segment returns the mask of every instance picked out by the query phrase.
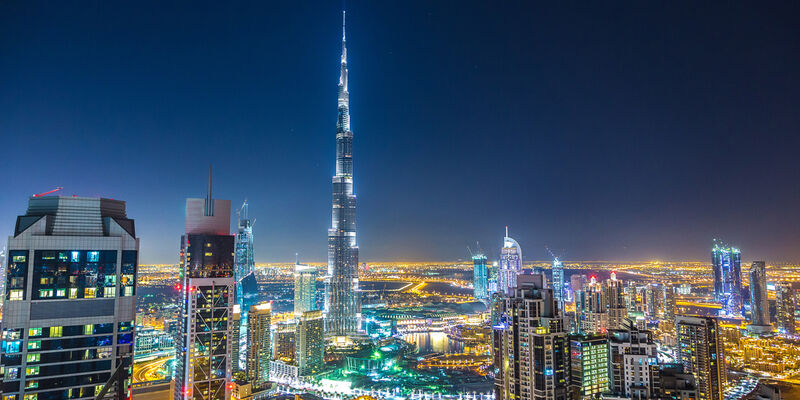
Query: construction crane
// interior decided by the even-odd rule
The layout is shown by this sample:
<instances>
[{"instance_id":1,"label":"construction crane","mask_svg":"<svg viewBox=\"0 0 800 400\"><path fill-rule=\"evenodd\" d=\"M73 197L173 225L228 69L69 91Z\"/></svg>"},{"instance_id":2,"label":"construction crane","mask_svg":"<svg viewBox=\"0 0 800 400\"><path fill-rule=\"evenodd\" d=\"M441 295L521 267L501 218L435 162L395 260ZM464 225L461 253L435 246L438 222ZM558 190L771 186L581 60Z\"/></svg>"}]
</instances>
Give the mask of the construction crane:
<instances>
[{"instance_id":1,"label":"construction crane","mask_svg":"<svg viewBox=\"0 0 800 400\"><path fill-rule=\"evenodd\" d=\"M49 191L37 194L34 194L33 197L42 197L53 193L59 191L63 189L63 187L58 187L54 189Z\"/></svg>"}]
</instances>

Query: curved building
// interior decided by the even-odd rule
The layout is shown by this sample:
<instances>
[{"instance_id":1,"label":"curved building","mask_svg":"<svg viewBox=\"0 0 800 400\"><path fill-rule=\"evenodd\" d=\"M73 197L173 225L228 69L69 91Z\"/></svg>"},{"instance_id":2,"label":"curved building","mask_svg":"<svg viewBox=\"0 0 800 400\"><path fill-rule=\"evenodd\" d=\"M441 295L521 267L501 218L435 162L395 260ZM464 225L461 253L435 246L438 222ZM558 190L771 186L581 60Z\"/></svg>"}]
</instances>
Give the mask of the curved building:
<instances>
[{"instance_id":1,"label":"curved building","mask_svg":"<svg viewBox=\"0 0 800 400\"><path fill-rule=\"evenodd\" d=\"M338 110L336 144L336 173L332 180L332 224L328 234L328 273L326 277L325 304L325 334L332 336L344 336L358 333L360 326L360 303L358 279L358 249L356 239L355 211L356 199L353 189L353 133L350 128L348 78L344 17L343 12L343 28L340 78L338 88Z\"/></svg>"},{"instance_id":2,"label":"curved building","mask_svg":"<svg viewBox=\"0 0 800 400\"><path fill-rule=\"evenodd\" d=\"M506 225L506 233L503 242L503 246L501 250L500 262L498 274L498 292L511 295L517 282L517 275L522 271L522 253L520 245L512 238L508 234L508 228Z\"/></svg>"}]
</instances>

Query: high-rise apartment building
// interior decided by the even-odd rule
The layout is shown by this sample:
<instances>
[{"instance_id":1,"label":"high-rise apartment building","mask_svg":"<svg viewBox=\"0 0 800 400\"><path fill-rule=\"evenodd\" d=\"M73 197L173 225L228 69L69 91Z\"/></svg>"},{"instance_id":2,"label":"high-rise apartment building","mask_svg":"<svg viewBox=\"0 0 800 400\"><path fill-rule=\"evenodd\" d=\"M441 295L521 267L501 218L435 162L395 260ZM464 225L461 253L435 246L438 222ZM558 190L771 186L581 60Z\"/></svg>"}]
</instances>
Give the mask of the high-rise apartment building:
<instances>
[{"instance_id":1,"label":"high-rise apartment building","mask_svg":"<svg viewBox=\"0 0 800 400\"><path fill-rule=\"evenodd\" d=\"M324 323L321 311L308 311L303 313L299 320L296 328L295 341L295 347L296 363L299 368L299 372L301 376L306 376L315 374L320 372L324 366L324 352L325 348L324 335Z\"/></svg>"},{"instance_id":2,"label":"high-rise apartment building","mask_svg":"<svg viewBox=\"0 0 800 400\"><path fill-rule=\"evenodd\" d=\"M795 319L795 310L796 306L795 301L795 292L791 282L784 282L776 285L776 321L779 332L792 335L796 334Z\"/></svg>"},{"instance_id":3,"label":"high-rise apartment building","mask_svg":"<svg viewBox=\"0 0 800 400\"><path fill-rule=\"evenodd\" d=\"M618 397L636 399L656 399L659 394L659 370L657 348L650 331L638 330L631 321L626 320L620 329L609 331L610 358L611 372L611 393Z\"/></svg>"},{"instance_id":4,"label":"high-rise apartment building","mask_svg":"<svg viewBox=\"0 0 800 400\"><path fill-rule=\"evenodd\" d=\"M601 394L610 392L609 349L608 338L604 335L575 335L570 339L571 373L573 391L577 394L577 398L598 398Z\"/></svg>"},{"instance_id":5,"label":"high-rise apartment building","mask_svg":"<svg viewBox=\"0 0 800 400\"><path fill-rule=\"evenodd\" d=\"M517 285L517 276L522 270L522 253L520 245L512 238L508 234L508 228L506 225L506 232L501 250L500 260L498 274L498 291L504 294L512 294L514 289Z\"/></svg>"},{"instance_id":6,"label":"high-rise apartment building","mask_svg":"<svg viewBox=\"0 0 800 400\"><path fill-rule=\"evenodd\" d=\"M577 326L580 333L598 333L607 331L609 324L609 315L607 311L607 303L602 285L593 276L588 283L584 284L582 289L576 293L576 310Z\"/></svg>"},{"instance_id":7,"label":"high-rise apartment building","mask_svg":"<svg viewBox=\"0 0 800 400\"><path fill-rule=\"evenodd\" d=\"M718 323L715 317L685 316L679 315L676 319L676 323L678 346L678 362L683 365L683 371L694 376L698 393L698 400L724 400L724 389L726 381L726 366L723 345L719 333Z\"/></svg>"},{"instance_id":8,"label":"high-rise apartment building","mask_svg":"<svg viewBox=\"0 0 800 400\"><path fill-rule=\"evenodd\" d=\"M106 398L128 398L133 354L136 301L136 278L139 244L133 220L126 217L126 202L102 198L39 196L29 198L27 212L17 218L14 234L8 238L8 261L5 299L2 322L2 345L0 359L5 373L1 391L4 399L29 400L94 398L120 366L128 378L117 382Z\"/></svg>"},{"instance_id":9,"label":"high-rise apartment building","mask_svg":"<svg viewBox=\"0 0 800 400\"><path fill-rule=\"evenodd\" d=\"M772 327L770 323L769 308L769 304L767 296L767 285L766 266L764 261L756 261L752 263L749 273L750 285L751 323L747 329L755 333L768 333L772 331Z\"/></svg>"},{"instance_id":10,"label":"high-rise apartment building","mask_svg":"<svg viewBox=\"0 0 800 400\"><path fill-rule=\"evenodd\" d=\"M515 289L512 294L503 296L499 304L501 315L499 323L493 327L493 364L495 375L494 388L496 400L569 400L570 368L569 340L560 311L555 301L552 289L545 289L543 275L520 275Z\"/></svg>"},{"instance_id":11,"label":"high-rise apartment building","mask_svg":"<svg viewBox=\"0 0 800 400\"><path fill-rule=\"evenodd\" d=\"M741 315L743 306L742 295L741 262L741 253L739 249L734 247L728 246L715 240L712 252L712 263L714 282L714 295L715 301L719 302L723 307L722 312L726 315Z\"/></svg>"},{"instance_id":12,"label":"high-rise apartment building","mask_svg":"<svg viewBox=\"0 0 800 400\"><path fill-rule=\"evenodd\" d=\"M247 367L247 376L250 383L257 387L263 386L269 379L269 363L272 359L271 334L271 324L272 320L271 315L272 310L271 303L267 302L251 306L248 315L248 326Z\"/></svg>"},{"instance_id":13,"label":"high-rise apartment building","mask_svg":"<svg viewBox=\"0 0 800 400\"><path fill-rule=\"evenodd\" d=\"M623 285L622 281L616 278L616 273L612 271L610 279L606 280L603 285L604 294L603 296L605 300L608 314L608 329L620 329L628 316L628 312Z\"/></svg>"},{"instance_id":14,"label":"high-rise apartment building","mask_svg":"<svg viewBox=\"0 0 800 400\"><path fill-rule=\"evenodd\" d=\"M253 230L253 224L248 216L249 206L246 199L241 208L237 213L238 226L235 243L234 270L234 275L236 282L236 304L242 304L242 299L244 296L244 289L242 283L243 279L248 275L254 273L254 253Z\"/></svg>"},{"instance_id":15,"label":"high-rise apartment building","mask_svg":"<svg viewBox=\"0 0 800 400\"><path fill-rule=\"evenodd\" d=\"M316 297L316 290L317 268L307 265L296 263L294 271L294 314L299 317L305 312L315 310L316 306L315 295Z\"/></svg>"},{"instance_id":16,"label":"high-rise apartment building","mask_svg":"<svg viewBox=\"0 0 800 400\"><path fill-rule=\"evenodd\" d=\"M487 259L485 255L479 253L472 256L473 264L473 278L474 296L475 300L483 302L487 304L489 303L488 276L487 263Z\"/></svg>"},{"instance_id":17,"label":"high-rise apartment building","mask_svg":"<svg viewBox=\"0 0 800 400\"><path fill-rule=\"evenodd\" d=\"M342 50L338 91L338 110L336 144L336 173L332 180L333 187L332 206L332 224L328 234L328 272L326 278L325 303L326 334L334 336L344 336L358 333L360 329L361 309L359 288L358 251L356 236L356 198L353 188L353 133L350 128L348 79L344 18L343 13L343 23Z\"/></svg>"},{"instance_id":18,"label":"high-rise apartment building","mask_svg":"<svg viewBox=\"0 0 800 400\"><path fill-rule=\"evenodd\" d=\"M273 359L282 361L286 363L295 363L295 348L296 326L296 321L292 320L278 322L276 329L273 330Z\"/></svg>"},{"instance_id":19,"label":"high-rise apartment building","mask_svg":"<svg viewBox=\"0 0 800 400\"><path fill-rule=\"evenodd\" d=\"M246 348L243 349L239 339L242 326L241 311L241 307L239 304L235 304L233 310L232 319L231 317L232 327L231 354L232 366L231 365L232 374L235 375L239 372L246 369L245 365L239 363L241 351L245 350L246 353Z\"/></svg>"},{"instance_id":20,"label":"high-rise apartment building","mask_svg":"<svg viewBox=\"0 0 800 400\"><path fill-rule=\"evenodd\" d=\"M186 202L186 227L181 242L181 265L179 271L181 290L180 330L176 344L175 385L175 400L197 399L210 400L222 400L230 398L230 384L233 367L232 352L233 328L232 319L235 291L234 266L234 236L230 234L230 201L212 199L211 173L210 168L207 198L189 198Z\"/></svg>"}]
</instances>

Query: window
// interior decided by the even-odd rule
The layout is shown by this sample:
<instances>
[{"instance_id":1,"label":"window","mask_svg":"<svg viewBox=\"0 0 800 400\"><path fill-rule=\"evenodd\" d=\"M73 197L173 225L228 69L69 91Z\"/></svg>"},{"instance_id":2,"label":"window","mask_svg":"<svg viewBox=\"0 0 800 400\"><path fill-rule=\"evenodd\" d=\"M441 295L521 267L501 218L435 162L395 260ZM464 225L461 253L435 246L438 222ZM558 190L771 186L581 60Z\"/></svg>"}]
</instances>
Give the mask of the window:
<instances>
[{"instance_id":1,"label":"window","mask_svg":"<svg viewBox=\"0 0 800 400\"><path fill-rule=\"evenodd\" d=\"M39 290L40 298L46 298L53 297L53 289L41 289Z\"/></svg>"},{"instance_id":2,"label":"window","mask_svg":"<svg viewBox=\"0 0 800 400\"><path fill-rule=\"evenodd\" d=\"M99 262L99 251L89 251L87 254L87 262Z\"/></svg>"},{"instance_id":3,"label":"window","mask_svg":"<svg viewBox=\"0 0 800 400\"><path fill-rule=\"evenodd\" d=\"M70 288L69 291L69 297L70 299L74 299L77 298L78 289L76 288Z\"/></svg>"},{"instance_id":4,"label":"window","mask_svg":"<svg viewBox=\"0 0 800 400\"><path fill-rule=\"evenodd\" d=\"M26 359L27 363L31 363L40 362L41 353L28 353Z\"/></svg>"},{"instance_id":5,"label":"window","mask_svg":"<svg viewBox=\"0 0 800 400\"><path fill-rule=\"evenodd\" d=\"M33 350L40 349L41 347L41 341L39 340L35 340L37 341L29 341L27 346L28 350Z\"/></svg>"},{"instance_id":6,"label":"window","mask_svg":"<svg viewBox=\"0 0 800 400\"><path fill-rule=\"evenodd\" d=\"M66 293L66 289L57 289L56 292L56 297L65 297Z\"/></svg>"},{"instance_id":7,"label":"window","mask_svg":"<svg viewBox=\"0 0 800 400\"><path fill-rule=\"evenodd\" d=\"M34 376L39 375L39 366L33 366L29 367L26 367L26 376Z\"/></svg>"},{"instance_id":8,"label":"window","mask_svg":"<svg viewBox=\"0 0 800 400\"><path fill-rule=\"evenodd\" d=\"M94 326L91 324L86 324L88 325L84 325L84 334L87 335L91 335L93 334Z\"/></svg>"},{"instance_id":9,"label":"window","mask_svg":"<svg viewBox=\"0 0 800 400\"><path fill-rule=\"evenodd\" d=\"M23 290L10 290L9 295L9 300L23 300Z\"/></svg>"},{"instance_id":10,"label":"window","mask_svg":"<svg viewBox=\"0 0 800 400\"><path fill-rule=\"evenodd\" d=\"M116 296L116 287L105 287L103 297L107 298Z\"/></svg>"},{"instance_id":11,"label":"window","mask_svg":"<svg viewBox=\"0 0 800 400\"><path fill-rule=\"evenodd\" d=\"M63 331L63 327L61 326L53 326L55 327L50 327L50 336L51 338L56 337L62 337Z\"/></svg>"},{"instance_id":12,"label":"window","mask_svg":"<svg viewBox=\"0 0 800 400\"><path fill-rule=\"evenodd\" d=\"M6 380L12 379L18 379L19 377L19 368L7 368L5 372L5 376Z\"/></svg>"},{"instance_id":13,"label":"window","mask_svg":"<svg viewBox=\"0 0 800 400\"><path fill-rule=\"evenodd\" d=\"M28 389L38 388L38 381L26 381L26 383L25 388Z\"/></svg>"},{"instance_id":14,"label":"window","mask_svg":"<svg viewBox=\"0 0 800 400\"><path fill-rule=\"evenodd\" d=\"M37 337L42 335L42 328L30 328L28 334L29 337Z\"/></svg>"},{"instance_id":15,"label":"window","mask_svg":"<svg viewBox=\"0 0 800 400\"><path fill-rule=\"evenodd\" d=\"M38 394L25 394L23 400L38 400ZM15 397L16 399L16 396Z\"/></svg>"},{"instance_id":16,"label":"window","mask_svg":"<svg viewBox=\"0 0 800 400\"><path fill-rule=\"evenodd\" d=\"M84 298L95 298L96 296L96 288L85 288L84 293Z\"/></svg>"}]
</instances>

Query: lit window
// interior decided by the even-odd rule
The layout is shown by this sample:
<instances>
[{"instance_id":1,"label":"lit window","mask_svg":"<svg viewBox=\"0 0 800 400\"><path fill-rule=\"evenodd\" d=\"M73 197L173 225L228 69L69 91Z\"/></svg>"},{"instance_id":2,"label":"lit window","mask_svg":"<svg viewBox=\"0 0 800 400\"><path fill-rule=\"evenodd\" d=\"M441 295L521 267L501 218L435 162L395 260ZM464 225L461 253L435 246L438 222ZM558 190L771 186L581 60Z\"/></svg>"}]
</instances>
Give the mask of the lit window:
<instances>
[{"instance_id":1,"label":"lit window","mask_svg":"<svg viewBox=\"0 0 800 400\"><path fill-rule=\"evenodd\" d=\"M66 290L64 289L57 289L56 292L56 297L65 297L66 293Z\"/></svg>"},{"instance_id":2,"label":"lit window","mask_svg":"<svg viewBox=\"0 0 800 400\"><path fill-rule=\"evenodd\" d=\"M32 363L39 362L41 354L39 353L28 353L26 358L27 362L28 363Z\"/></svg>"},{"instance_id":3,"label":"lit window","mask_svg":"<svg viewBox=\"0 0 800 400\"><path fill-rule=\"evenodd\" d=\"M103 297L109 298L110 297L115 297L116 293L115 287L105 287L104 289L104 293Z\"/></svg>"},{"instance_id":4,"label":"lit window","mask_svg":"<svg viewBox=\"0 0 800 400\"><path fill-rule=\"evenodd\" d=\"M9 300L22 300L23 298L23 290L10 290L9 296Z\"/></svg>"},{"instance_id":5,"label":"lit window","mask_svg":"<svg viewBox=\"0 0 800 400\"><path fill-rule=\"evenodd\" d=\"M87 335L92 335L93 333L93 327L95 327L91 324L86 324L88 325L84 325L84 334Z\"/></svg>"},{"instance_id":6,"label":"lit window","mask_svg":"<svg viewBox=\"0 0 800 400\"><path fill-rule=\"evenodd\" d=\"M99 260L99 252L97 251L89 251L87 254L87 262L98 262Z\"/></svg>"},{"instance_id":7,"label":"lit window","mask_svg":"<svg viewBox=\"0 0 800 400\"><path fill-rule=\"evenodd\" d=\"M26 367L26 376L34 376L39 374L39 366L34 366L30 367Z\"/></svg>"},{"instance_id":8,"label":"lit window","mask_svg":"<svg viewBox=\"0 0 800 400\"><path fill-rule=\"evenodd\" d=\"M30 328L29 331L28 336L30 337L34 337L41 336L42 334L42 328Z\"/></svg>"},{"instance_id":9,"label":"lit window","mask_svg":"<svg viewBox=\"0 0 800 400\"><path fill-rule=\"evenodd\" d=\"M23 400L38 400L38 394L25 394ZM13 397L16 399L16 396Z\"/></svg>"},{"instance_id":10,"label":"lit window","mask_svg":"<svg viewBox=\"0 0 800 400\"><path fill-rule=\"evenodd\" d=\"M41 347L41 341L39 340L35 340L37 341L29 341L27 346L28 350L33 350L40 349Z\"/></svg>"},{"instance_id":11,"label":"lit window","mask_svg":"<svg viewBox=\"0 0 800 400\"><path fill-rule=\"evenodd\" d=\"M13 256L13 262L17 263L20 262L26 262L26 256L24 255L17 255Z\"/></svg>"},{"instance_id":12,"label":"lit window","mask_svg":"<svg viewBox=\"0 0 800 400\"><path fill-rule=\"evenodd\" d=\"M77 294L78 290L77 288L70 288L69 291L69 297L70 299L74 299L77 298Z\"/></svg>"},{"instance_id":13,"label":"lit window","mask_svg":"<svg viewBox=\"0 0 800 400\"><path fill-rule=\"evenodd\" d=\"M25 388L27 389L38 388L38 381L26 381L26 383Z\"/></svg>"},{"instance_id":14,"label":"lit window","mask_svg":"<svg viewBox=\"0 0 800 400\"><path fill-rule=\"evenodd\" d=\"M63 331L63 327L61 326L52 326L54 327L50 327L50 337L62 337Z\"/></svg>"},{"instance_id":15,"label":"lit window","mask_svg":"<svg viewBox=\"0 0 800 400\"><path fill-rule=\"evenodd\" d=\"M95 298L96 296L96 288L85 288L84 298Z\"/></svg>"}]
</instances>

